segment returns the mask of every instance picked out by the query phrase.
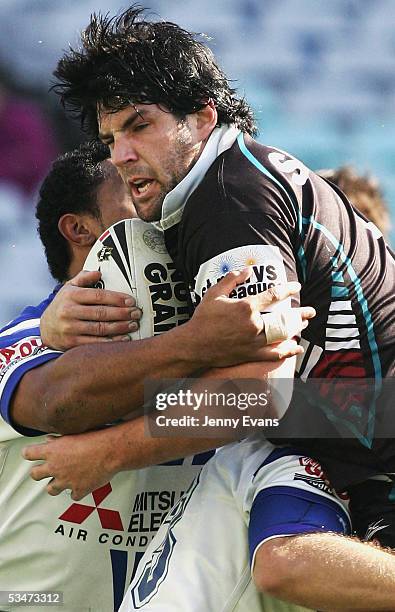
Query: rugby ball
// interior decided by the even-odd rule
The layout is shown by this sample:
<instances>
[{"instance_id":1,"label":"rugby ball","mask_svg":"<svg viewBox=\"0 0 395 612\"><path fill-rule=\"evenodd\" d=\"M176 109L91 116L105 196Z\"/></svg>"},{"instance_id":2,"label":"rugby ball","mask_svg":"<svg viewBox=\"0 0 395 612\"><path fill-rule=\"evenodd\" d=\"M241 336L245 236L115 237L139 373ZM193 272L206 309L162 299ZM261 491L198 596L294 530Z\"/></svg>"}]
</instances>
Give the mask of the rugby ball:
<instances>
[{"instance_id":1,"label":"rugby ball","mask_svg":"<svg viewBox=\"0 0 395 612\"><path fill-rule=\"evenodd\" d=\"M139 219L129 219L118 222L105 231L93 246L84 264L84 270L99 270L102 275L98 285L103 288L128 293L136 299L136 303L143 311L139 329L129 335L134 339L148 338L167 331L189 319L188 290L166 249L163 233L152 225Z\"/></svg>"}]
</instances>

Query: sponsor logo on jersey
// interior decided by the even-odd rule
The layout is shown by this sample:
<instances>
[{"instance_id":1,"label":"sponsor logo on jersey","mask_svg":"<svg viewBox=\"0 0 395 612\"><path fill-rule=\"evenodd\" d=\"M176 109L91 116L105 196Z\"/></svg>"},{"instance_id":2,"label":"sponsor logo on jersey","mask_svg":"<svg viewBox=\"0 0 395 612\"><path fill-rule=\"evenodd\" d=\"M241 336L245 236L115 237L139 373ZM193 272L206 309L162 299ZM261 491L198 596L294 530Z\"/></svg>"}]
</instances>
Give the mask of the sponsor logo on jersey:
<instances>
[{"instance_id":1,"label":"sponsor logo on jersey","mask_svg":"<svg viewBox=\"0 0 395 612\"><path fill-rule=\"evenodd\" d=\"M166 578L171 557L177 541L173 531L178 522L180 521L194 491L198 485L200 476L198 475L185 494L180 499L167 516L162 524L167 525L167 530L164 537L140 571L140 575L135 580L131 589L131 595L134 607L138 609L148 603L158 591L160 586Z\"/></svg>"},{"instance_id":2,"label":"sponsor logo on jersey","mask_svg":"<svg viewBox=\"0 0 395 612\"><path fill-rule=\"evenodd\" d=\"M9 370L15 367L15 365L23 360L43 353L48 348L44 346L40 338L27 338L0 350L0 382Z\"/></svg>"},{"instance_id":3,"label":"sponsor logo on jersey","mask_svg":"<svg viewBox=\"0 0 395 612\"><path fill-rule=\"evenodd\" d=\"M85 541L89 538L89 528L92 524L85 528L66 527L63 523L70 523L76 525L83 525L91 515L96 515L101 528L95 536L100 544L111 544L116 546L137 547L144 549L153 537L170 510L183 492L172 490L142 491L136 492L135 498L131 508L131 514L123 520L118 510L101 506L112 492L112 485L108 483L92 492L93 504L85 503L73 503L58 517L61 522L54 531L57 534ZM107 531L124 532L117 534L112 534Z\"/></svg>"},{"instance_id":4,"label":"sponsor logo on jersey","mask_svg":"<svg viewBox=\"0 0 395 612\"><path fill-rule=\"evenodd\" d=\"M249 245L232 249L212 258L201 265L195 280L195 294L201 299L211 286L219 282L228 272L242 269L246 267L252 267L251 277L243 284L235 288L229 297L242 298L262 292L273 286L287 281L283 259L278 247L270 245Z\"/></svg>"},{"instance_id":5,"label":"sponsor logo on jersey","mask_svg":"<svg viewBox=\"0 0 395 612\"><path fill-rule=\"evenodd\" d=\"M347 491L337 495L319 462L309 457L299 457L299 464L304 468L305 474L296 473L293 480L299 480L304 482L309 485L333 496L336 496L344 500L348 500L349 498Z\"/></svg>"},{"instance_id":6,"label":"sponsor logo on jersey","mask_svg":"<svg viewBox=\"0 0 395 612\"><path fill-rule=\"evenodd\" d=\"M74 503L58 518L61 520L78 524L82 524L93 512L97 511L100 522L103 528L115 530L123 531L123 525L120 515L118 511L100 507L100 505L108 496L113 491L110 483L107 484L91 493L94 500L94 505L89 505L78 503Z\"/></svg>"},{"instance_id":7,"label":"sponsor logo on jersey","mask_svg":"<svg viewBox=\"0 0 395 612\"><path fill-rule=\"evenodd\" d=\"M334 496L334 491L327 481L319 478L305 475L301 474L295 474L294 480L302 481L319 490Z\"/></svg>"},{"instance_id":8,"label":"sponsor logo on jersey","mask_svg":"<svg viewBox=\"0 0 395 612\"><path fill-rule=\"evenodd\" d=\"M0 349L0 367L4 365L8 365L11 361L15 361L17 359L22 359L30 356L34 353L36 349L43 346L42 342L40 338L26 338L21 341L17 342L6 348Z\"/></svg>"}]
</instances>

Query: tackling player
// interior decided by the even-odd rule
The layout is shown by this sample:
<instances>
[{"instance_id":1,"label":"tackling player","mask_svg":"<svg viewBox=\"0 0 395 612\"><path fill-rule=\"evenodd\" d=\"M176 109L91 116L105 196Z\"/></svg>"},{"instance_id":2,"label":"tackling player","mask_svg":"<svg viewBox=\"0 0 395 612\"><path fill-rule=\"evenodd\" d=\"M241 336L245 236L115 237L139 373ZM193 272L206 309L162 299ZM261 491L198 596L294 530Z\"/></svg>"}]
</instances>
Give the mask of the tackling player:
<instances>
[{"instance_id":1,"label":"tackling player","mask_svg":"<svg viewBox=\"0 0 395 612\"><path fill-rule=\"evenodd\" d=\"M270 280L302 280L302 300L314 305L319 315L302 337L306 352L297 370L302 379L338 376L371 379L375 396L369 406L356 406L369 412L361 428L353 396L347 405L333 406L343 427L358 431L356 439L320 440L318 444L306 444L323 463L337 488L351 487L367 482L367 478L395 472L394 442L374 437L374 410L383 408L377 400L383 377L391 377L394 371L393 333L395 312L393 305L395 263L382 238L352 208L346 199L292 156L273 147L261 146L253 140L254 126L251 110L244 99L238 99L208 48L175 24L149 22L141 18L141 10L131 9L115 20L95 16L83 37L84 48L65 55L57 67L58 89L65 104L80 112L87 126L110 147L112 159L129 188L138 213L143 220L156 221L164 231L168 249L194 290L197 301L230 270L251 263L254 267L254 278L233 293L239 297L264 289ZM353 600L353 605L388 607L388 602L372 576L375 600ZM256 556L255 577L259 584L261 567L270 567L270 556L261 564L268 548L263 545ZM374 500L377 519L388 511L387 488ZM389 525L378 534L381 543L392 543L391 529ZM360 506L357 517L368 529L369 519ZM317 590L317 607L328 605ZM256 376L266 375L264 367L257 366ZM390 565L391 557L382 553Z\"/></svg>"},{"instance_id":2,"label":"tackling player","mask_svg":"<svg viewBox=\"0 0 395 612\"><path fill-rule=\"evenodd\" d=\"M113 166L104 161L96 167L93 162L105 154L105 146L88 144L88 148L66 156L58 161L43 187L37 213L40 223L39 229L52 273L60 280L78 272L93 236L103 231L105 222L129 215L129 203L126 198L126 207L116 207L118 198L107 212L112 192L122 191ZM332 491L321 494L302 491L307 488L301 479L297 482L294 475L300 471L303 476L302 458L289 454L283 458L274 456L272 446L259 439L253 454L249 442L229 449L228 457L234 457L237 466L236 456L249 454L249 460L245 462L244 485L250 487L246 502L267 487L283 486L283 492L280 501L296 501L301 494L307 497L311 507L308 525L298 521L298 531L312 529L331 529L343 532L349 529L348 518ZM62 443L63 452L61 458L75 478L88 471L91 479L99 478L95 491L109 480L113 483L114 466L111 459L111 449L115 447L130 462L133 455L127 447L131 439L138 443L132 423L110 428L84 436L71 438L74 442L78 440L83 453L73 443L69 451L70 438L50 443L52 448ZM232 517L239 544L237 557L227 565L226 580L217 581L212 573L208 574L216 588L210 588L210 602L208 602L208 589L202 590L201 597L211 609L220 609L233 595L233 581L240 582L244 595L238 605L261 611L263 605L261 598L249 579L247 541L245 535L246 526L240 522L237 508L228 492L228 499L225 525L230 525ZM174 499L189 480L205 457L196 457L193 461L183 460L182 465L158 466L131 474L130 486L125 488L123 480L114 491L120 495L124 486L128 498L133 497L143 510L145 496L157 491L157 499L163 499L171 489ZM65 186L75 184L77 178L71 176L71 170L79 169L80 174L87 172L85 168L95 167L95 181L99 183L97 207L86 210L87 204L76 197L75 190L69 189L71 201L66 197ZM144 547L141 543L154 516L158 526L159 512L150 512L148 507L145 514L134 512L129 523L135 531L143 516L139 545L128 548L129 555L137 559ZM210 500L216 500L218 509L222 515L221 501L229 486L227 482L218 482L221 495L214 489ZM256 547L262 543L262 521L258 513L256 520ZM277 534L282 525L269 525L266 514L263 518L264 527ZM253 484L250 475L263 461L265 465ZM141 449L149 461L154 459L149 440L144 441L151 453L150 457L142 444ZM222 534L213 524L212 545ZM209 473L212 482L218 469L217 459ZM174 528L174 510L165 524ZM78 182L81 192L86 192L80 175ZM199 609L204 606L196 597L193 604ZM32 470L42 475L45 465ZM58 479L50 484L51 491L56 490ZM179 592L177 596L181 608L186 609L186 602L182 604ZM107 572L99 565L91 571ZM126 510L121 503L118 508L123 516ZM126 553L125 546L119 545L119 551ZM226 472L231 476L228 459ZM88 522L89 536L93 527ZM137 590L142 591L141 578ZM223 451L218 460L221 466ZM196 503L194 496L189 507ZM117 551L110 548L112 557ZM169 446L169 441L165 440L161 443ZM209 516L208 508L202 515ZM83 577L89 582L89 574ZM194 444L205 444L199 440ZM121 569L113 568L114 573ZM76 588L79 581L75 578ZM108 555L107 547L104 551Z\"/></svg>"},{"instance_id":3,"label":"tackling player","mask_svg":"<svg viewBox=\"0 0 395 612\"><path fill-rule=\"evenodd\" d=\"M192 362L176 361L170 334L167 346L165 337L162 349L170 352L161 356L160 338L152 340L153 352L146 355L143 343L131 343L126 333L135 329L140 313L130 295L78 286L96 282L101 274L85 272L59 288L37 307L29 307L17 318L0 331L0 453L1 459L0 530L3 552L0 570L0 590L58 590L63 592L64 609L69 612L85 607L104 612L118 609L131 576L147 544L166 513L190 483L210 453L178 460L171 464L116 474L119 465L114 462L114 449L133 439L133 448L128 450L131 467L141 467L193 453L213 445L214 441L195 440L169 441L144 441L142 419L97 432L93 448L88 445L86 459L81 467L90 469L95 459L100 459L97 470L89 475L96 480L93 495L76 505L65 494L49 501L45 482L35 484L29 477L29 464L21 459L21 450L31 435L39 442L46 440L41 431L78 431L87 427L86 415L81 408L82 395L78 396L74 411L63 414L65 398L63 391L58 415L46 412L45 398L62 390L62 358L67 357L66 370L69 389L87 379L97 355L106 355L106 347L112 347L91 385L84 388L84 393L96 397L96 420L101 426L110 420L99 386L106 382L115 399L120 374L110 366L117 359L118 369L122 360L124 383L132 395L141 378L140 367L146 374L174 362L175 371L193 371L198 354L207 352L205 342L226 341L228 325L240 324L240 313L233 310L234 301L219 297L202 305L202 315L207 326L205 339L198 321L199 334L191 325L191 333L199 339ZM56 161L41 189L37 215L51 273L62 283L79 272L92 245L110 223L135 216L133 205L114 166L107 160L108 150L101 144L88 144ZM40 337L40 318L52 299L63 324L73 329L64 339L70 345L99 342L96 346L74 348L66 355L44 346ZM33 392L31 384L43 377L47 382ZM180 344L189 337L188 323L179 339ZM128 342L107 342L114 335ZM59 365L58 375L50 368L56 361ZM230 341L225 354L227 360L232 349ZM88 355L91 360L89 369L84 361ZM252 324L246 323L245 334ZM241 358L237 348L235 359ZM236 284L231 279L229 289Z\"/></svg>"}]
</instances>

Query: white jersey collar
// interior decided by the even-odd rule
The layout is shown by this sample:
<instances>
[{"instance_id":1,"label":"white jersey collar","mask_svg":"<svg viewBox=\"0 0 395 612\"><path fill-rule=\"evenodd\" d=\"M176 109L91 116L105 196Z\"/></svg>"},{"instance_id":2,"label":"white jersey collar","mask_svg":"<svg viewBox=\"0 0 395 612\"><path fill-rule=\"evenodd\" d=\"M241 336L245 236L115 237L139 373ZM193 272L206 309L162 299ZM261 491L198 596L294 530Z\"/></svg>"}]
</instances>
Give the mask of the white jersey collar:
<instances>
[{"instance_id":1,"label":"white jersey collar","mask_svg":"<svg viewBox=\"0 0 395 612\"><path fill-rule=\"evenodd\" d=\"M185 204L191 194L201 182L206 173L217 157L232 146L241 130L232 125L223 125L225 126L215 128L211 134L201 154L196 163L180 183L171 191L165 196L162 208L162 213L161 220L153 224L158 228L163 231L175 225L180 222Z\"/></svg>"}]
</instances>

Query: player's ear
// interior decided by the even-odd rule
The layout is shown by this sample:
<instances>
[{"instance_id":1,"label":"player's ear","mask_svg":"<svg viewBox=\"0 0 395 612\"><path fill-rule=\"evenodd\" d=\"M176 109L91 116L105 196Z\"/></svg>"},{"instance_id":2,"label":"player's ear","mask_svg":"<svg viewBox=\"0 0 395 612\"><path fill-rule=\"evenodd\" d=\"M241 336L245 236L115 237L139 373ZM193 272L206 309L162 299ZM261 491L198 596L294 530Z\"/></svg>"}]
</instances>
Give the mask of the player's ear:
<instances>
[{"instance_id":1,"label":"player's ear","mask_svg":"<svg viewBox=\"0 0 395 612\"><path fill-rule=\"evenodd\" d=\"M80 246L91 246L96 242L97 236L93 229L95 222L97 225L97 220L90 216L69 213L64 215L59 219L58 226L59 231L68 242Z\"/></svg>"},{"instance_id":2,"label":"player's ear","mask_svg":"<svg viewBox=\"0 0 395 612\"><path fill-rule=\"evenodd\" d=\"M200 139L204 140L209 137L212 131L216 127L218 120L218 116L216 108L214 102L210 99L204 107L200 110L194 113L196 121L196 127L199 133Z\"/></svg>"}]
</instances>

